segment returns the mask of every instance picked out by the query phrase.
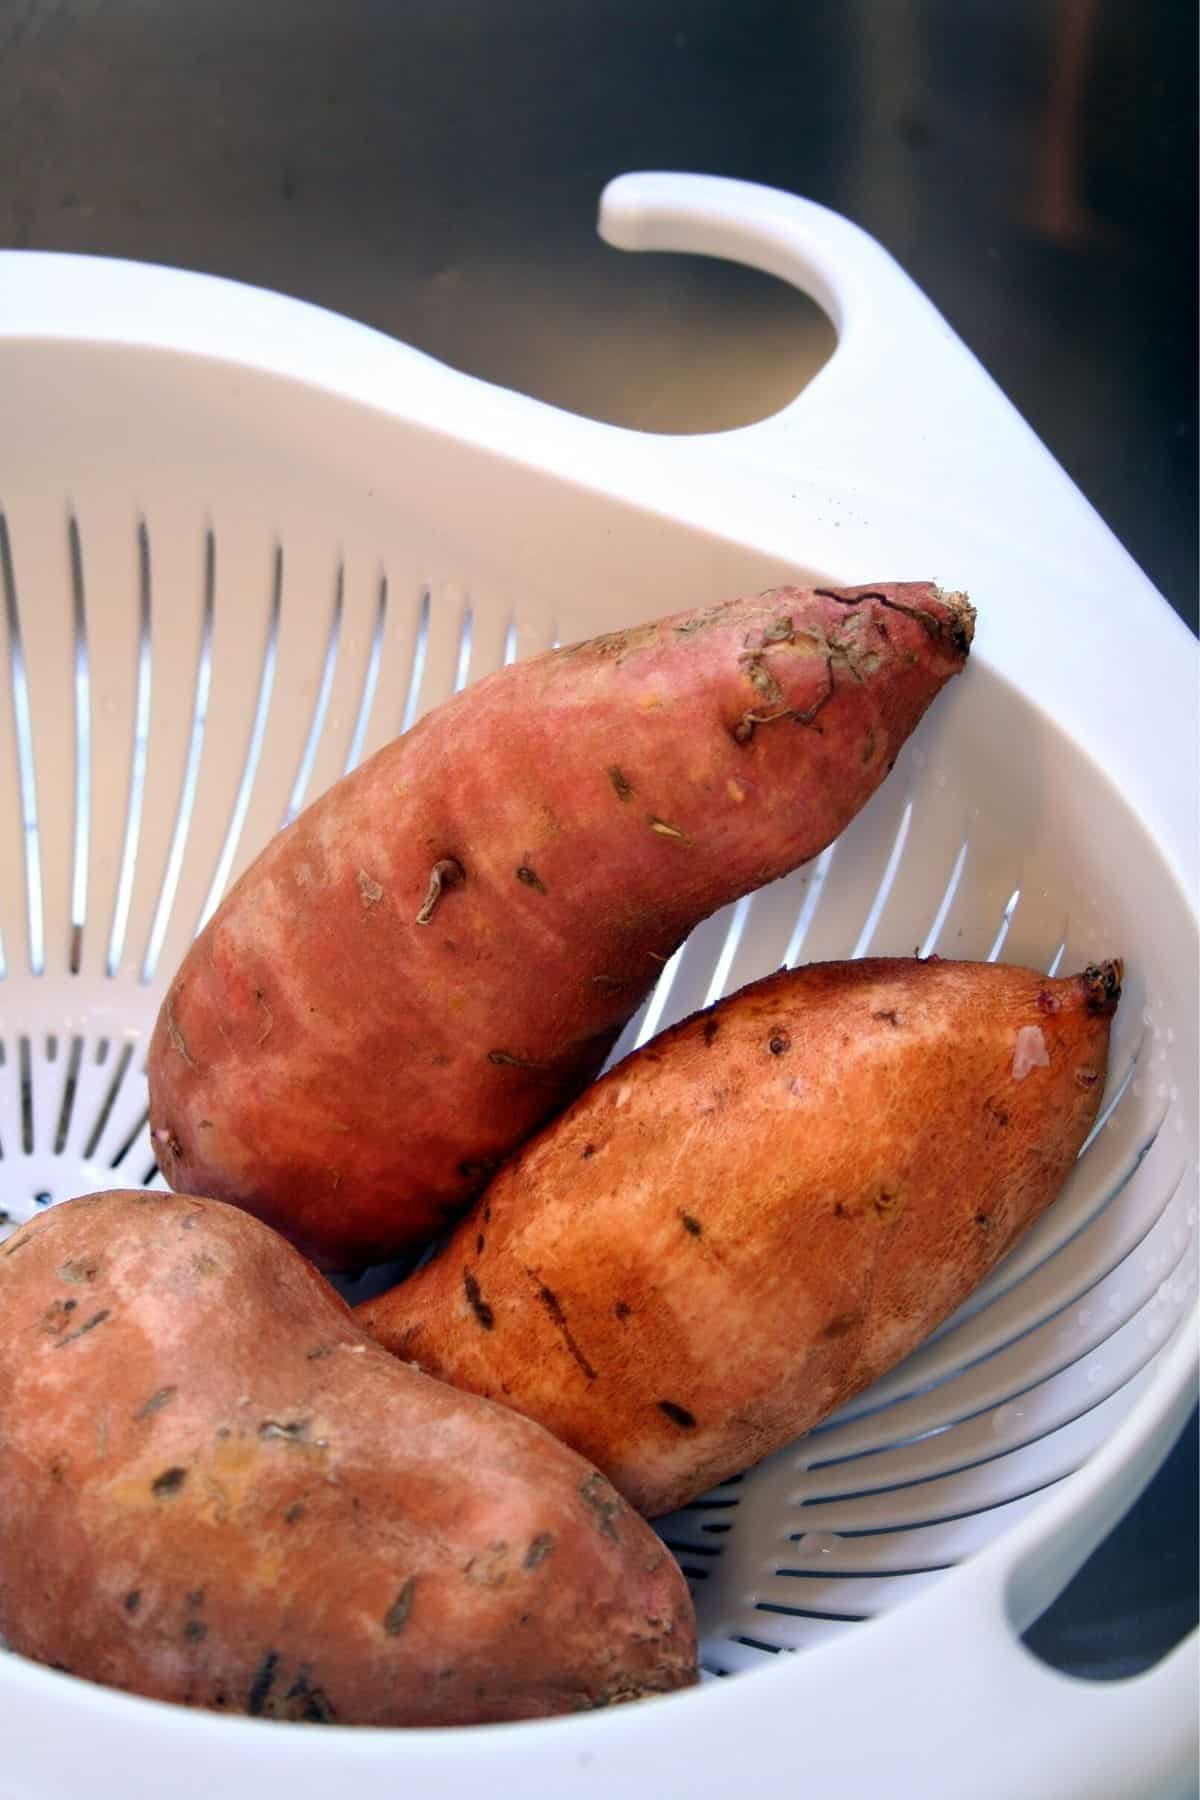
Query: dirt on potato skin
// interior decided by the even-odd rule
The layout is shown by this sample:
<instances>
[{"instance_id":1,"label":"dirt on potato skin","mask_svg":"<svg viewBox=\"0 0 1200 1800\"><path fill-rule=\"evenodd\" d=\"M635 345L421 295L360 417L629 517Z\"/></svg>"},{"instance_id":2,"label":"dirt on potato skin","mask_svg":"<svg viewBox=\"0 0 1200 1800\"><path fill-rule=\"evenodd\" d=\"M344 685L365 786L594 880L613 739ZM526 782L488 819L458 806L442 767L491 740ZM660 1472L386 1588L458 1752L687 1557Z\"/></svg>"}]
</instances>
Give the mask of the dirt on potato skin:
<instances>
[{"instance_id":1,"label":"dirt on potato skin","mask_svg":"<svg viewBox=\"0 0 1200 1800\"><path fill-rule=\"evenodd\" d=\"M512 1159L433 1261L355 1314L384 1346L458 1386L519 1408L598 1464L631 1503L650 1517L671 1511L803 1434L914 1350L962 1302L1057 1195L1094 1120L1104 1091L1110 1023L1120 995L1121 964L1100 964L1065 980L994 964L867 959L780 972L680 1024L617 1066ZM486 1332L463 1304L464 1282L489 1315Z\"/></svg>"},{"instance_id":2,"label":"dirt on potato skin","mask_svg":"<svg viewBox=\"0 0 1200 1800\"><path fill-rule=\"evenodd\" d=\"M0 1247L0 1634L14 1651L85 1678L150 1697L234 1713L321 1724L458 1724L572 1712L688 1685L696 1679L694 1617L684 1578L660 1542L595 1469L528 1421L405 1368L371 1342L330 1286L284 1241L236 1208L188 1196L119 1191L59 1204Z\"/></svg>"},{"instance_id":3,"label":"dirt on potato skin","mask_svg":"<svg viewBox=\"0 0 1200 1800\"><path fill-rule=\"evenodd\" d=\"M448 702L318 800L265 849L206 926L168 989L150 1049L151 1127L158 1161L171 1186L232 1201L258 1214L326 1267L360 1268L426 1242L467 1206L502 1159L592 1080L671 953L701 918L823 850L871 796L940 687L964 665L973 617L968 601L924 583L887 583L860 589L781 588L595 639L497 672Z\"/></svg>"}]
</instances>

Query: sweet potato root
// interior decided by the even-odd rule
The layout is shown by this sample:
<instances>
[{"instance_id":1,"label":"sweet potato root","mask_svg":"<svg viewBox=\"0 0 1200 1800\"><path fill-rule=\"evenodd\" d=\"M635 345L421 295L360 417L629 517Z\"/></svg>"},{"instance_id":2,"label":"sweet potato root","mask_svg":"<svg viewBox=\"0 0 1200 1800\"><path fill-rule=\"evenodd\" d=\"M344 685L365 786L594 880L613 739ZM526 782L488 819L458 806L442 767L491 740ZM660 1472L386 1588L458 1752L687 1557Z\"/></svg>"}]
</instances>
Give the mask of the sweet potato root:
<instances>
[{"instance_id":1,"label":"sweet potato root","mask_svg":"<svg viewBox=\"0 0 1200 1800\"><path fill-rule=\"evenodd\" d=\"M200 1707L318 1723L443 1724L522 1718L597 1706L684 1686L695 1679L694 1619L684 1579L657 1538L592 1467L527 1420L435 1382L389 1357L360 1331L347 1307L290 1246L247 1215L215 1201L119 1191L68 1202L28 1225L0 1247L0 1633L15 1650L101 1683Z\"/></svg>"},{"instance_id":2,"label":"sweet potato root","mask_svg":"<svg viewBox=\"0 0 1200 1800\"><path fill-rule=\"evenodd\" d=\"M851 590L781 589L588 642L499 672L452 700L320 799L265 849L204 930L166 994L150 1053L151 1122L159 1163L172 1186L235 1201L264 1218L326 1266L359 1267L429 1239L479 1192L496 1163L591 1080L668 957L695 924L725 902L791 869L826 846L871 796L930 701L965 660L974 616L964 599L914 582Z\"/></svg>"},{"instance_id":3,"label":"sweet potato root","mask_svg":"<svg viewBox=\"0 0 1200 1800\"><path fill-rule=\"evenodd\" d=\"M594 1461L633 1504L651 1517L676 1507L803 1433L911 1352L970 1292L1056 1195L1096 1114L1104 1086L1110 1018L1120 993L1118 963L1063 980L1000 965L882 959L812 966L766 979L681 1024L624 1061L512 1160L432 1262L356 1314L381 1343L444 1379L522 1410Z\"/></svg>"}]
</instances>

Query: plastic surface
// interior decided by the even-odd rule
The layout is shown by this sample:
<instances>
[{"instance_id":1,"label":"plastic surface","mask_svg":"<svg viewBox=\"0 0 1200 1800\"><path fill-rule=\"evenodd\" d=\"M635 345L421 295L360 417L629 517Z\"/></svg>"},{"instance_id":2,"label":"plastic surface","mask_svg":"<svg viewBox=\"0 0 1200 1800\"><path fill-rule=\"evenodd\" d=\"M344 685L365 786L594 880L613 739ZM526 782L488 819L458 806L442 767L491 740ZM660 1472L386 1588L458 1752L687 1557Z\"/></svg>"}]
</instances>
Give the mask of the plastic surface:
<instances>
[{"instance_id":1,"label":"plastic surface","mask_svg":"<svg viewBox=\"0 0 1200 1800\"><path fill-rule=\"evenodd\" d=\"M163 981L231 878L298 807L456 687L513 655L791 577L932 577L969 588L981 614L971 669L941 700L868 810L817 863L705 923L669 968L625 1045L786 960L920 950L1063 967L1123 953L1130 975L1114 1038L1105 1117L1057 1205L932 1343L806 1441L660 1525L694 1581L709 1679L698 1692L590 1718L442 1733L325 1733L200 1715L117 1696L0 1653L1 1800L98 1789L248 1794L267 1773L298 1796L334 1794L357 1776L433 1780L449 1796L506 1780L523 1793L715 1794L749 1778L814 1780L823 1793L1057 1795L1184 1791L1192 1766L1196 1641L1139 1680L1090 1688L1037 1665L1016 1639L1150 1478L1190 1405L1196 1363L1196 833L1190 772L1197 647L976 364L886 253L846 222L795 198L705 177L625 177L605 192L601 227L614 243L736 256L804 285L835 317L840 346L810 387L771 421L719 437L653 440L568 416L457 374L343 319L206 278L71 258L0 256L0 379L8 428L0 457L0 1203L0 1234L41 1205L91 1187L157 1180L145 1122L144 1045Z\"/></svg>"}]
</instances>

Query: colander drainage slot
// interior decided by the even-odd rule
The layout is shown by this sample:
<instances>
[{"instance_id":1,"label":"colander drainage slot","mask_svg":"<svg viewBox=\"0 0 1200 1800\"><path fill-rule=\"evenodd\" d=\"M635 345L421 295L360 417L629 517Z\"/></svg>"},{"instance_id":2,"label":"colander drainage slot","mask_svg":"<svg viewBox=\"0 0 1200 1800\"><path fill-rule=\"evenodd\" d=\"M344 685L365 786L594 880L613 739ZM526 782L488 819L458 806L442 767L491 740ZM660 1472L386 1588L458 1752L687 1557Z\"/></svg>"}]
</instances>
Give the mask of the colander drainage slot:
<instances>
[{"instance_id":1,"label":"colander drainage slot","mask_svg":"<svg viewBox=\"0 0 1200 1800\"><path fill-rule=\"evenodd\" d=\"M72 1038L64 1083L62 1098L54 1142L54 1153L61 1156L66 1146L78 1083L83 1051L83 1038L77 1035Z\"/></svg>"},{"instance_id":2,"label":"colander drainage slot","mask_svg":"<svg viewBox=\"0 0 1200 1800\"><path fill-rule=\"evenodd\" d=\"M74 672L75 720L75 807L70 941L68 964L71 974L78 974L81 968L83 935L86 913L90 847L91 781L91 704L85 593L82 550L77 517L71 515L67 528L75 643Z\"/></svg>"},{"instance_id":3,"label":"colander drainage slot","mask_svg":"<svg viewBox=\"0 0 1200 1800\"><path fill-rule=\"evenodd\" d=\"M368 725L376 694L381 663L388 602L388 582L385 574L380 577L374 630L362 695L345 767L345 773L350 773L361 760Z\"/></svg>"},{"instance_id":4,"label":"colander drainage slot","mask_svg":"<svg viewBox=\"0 0 1200 1800\"><path fill-rule=\"evenodd\" d=\"M139 595L139 632L133 741L131 753L129 799L106 966L108 977L116 977L124 949L130 911L143 814L150 720L152 663L151 616L151 572L149 534L144 520L139 521L137 531ZM107 1051L107 1039L101 1042Z\"/></svg>"},{"instance_id":5,"label":"colander drainage slot","mask_svg":"<svg viewBox=\"0 0 1200 1800\"><path fill-rule=\"evenodd\" d=\"M282 545L276 544L273 561L271 601L261 676L246 758L224 842L206 899L197 926L199 932L213 914L225 890L249 807L254 782L261 756L274 684L282 603L284 565Z\"/></svg>"},{"instance_id":6,"label":"colander drainage slot","mask_svg":"<svg viewBox=\"0 0 1200 1800\"><path fill-rule=\"evenodd\" d=\"M283 828L291 823L302 809L324 727L332 690L340 642L344 602L344 564L339 563L335 578L333 610L320 681L309 732L282 822Z\"/></svg>"},{"instance_id":7,"label":"colander drainage slot","mask_svg":"<svg viewBox=\"0 0 1200 1800\"><path fill-rule=\"evenodd\" d=\"M106 1128L133 1057L133 1043L126 1043L122 1048L117 1060L112 1077L91 1133L84 1148L83 1155L85 1160L90 1160L94 1155L100 1140Z\"/></svg>"},{"instance_id":8,"label":"colander drainage slot","mask_svg":"<svg viewBox=\"0 0 1200 1800\"><path fill-rule=\"evenodd\" d=\"M25 866L31 972L36 976L45 973L44 919L40 843L34 763L31 712L11 542L6 516L0 511L0 583L3 587L9 641L19 782L24 836Z\"/></svg>"},{"instance_id":9,"label":"colander drainage slot","mask_svg":"<svg viewBox=\"0 0 1200 1800\"><path fill-rule=\"evenodd\" d=\"M215 536L210 528L204 539L202 622L194 697L192 724L178 808L161 889L155 910L141 972L142 984L147 984L153 979L164 942L179 883L195 800L204 743L212 676L212 650L215 604Z\"/></svg>"},{"instance_id":10,"label":"colander drainage slot","mask_svg":"<svg viewBox=\"0 0 1200 1800\"><path fill-rule=\"evenodd\" d=\"M430 589L426 587L421 591L416 636L409 682L400 728L401 734L407 732L415 721L416 713L424 671L429 633L431 605Z\"/></svg>"}]
</instances>

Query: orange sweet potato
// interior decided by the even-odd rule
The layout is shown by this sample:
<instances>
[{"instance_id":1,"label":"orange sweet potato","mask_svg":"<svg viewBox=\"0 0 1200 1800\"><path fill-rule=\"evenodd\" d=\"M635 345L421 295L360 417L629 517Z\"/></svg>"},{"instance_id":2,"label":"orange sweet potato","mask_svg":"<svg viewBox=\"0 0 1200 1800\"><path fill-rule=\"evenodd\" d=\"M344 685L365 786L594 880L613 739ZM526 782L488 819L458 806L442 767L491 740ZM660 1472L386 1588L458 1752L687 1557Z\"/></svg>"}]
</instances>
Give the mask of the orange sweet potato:
<instances>
[{"instance_id":1,"label":"orange sweet potato","mask_svg":"<svg viewBox=\"0 0 1200 1800\"><path fill-rule=\"evenodd\" d=\"M974 616L964 598L912 582L851 590L781 589L605 637L502 670L452 700L325 795L270 844L222 904L183 963L165 998L150 1051L151 1124L161 1168L172 1186L234 1201L263 1217L327 1267L360 1267L431 1238L479 1192L496 1163L592 1079L669 955L700 918L821 851L867 801L938 689L964 664Z\"/></svg>"},{"instance_id":2,"label":"orange sweet potato","mask_svg":"<svg viewBox=\"0 0 1200 1800\"><path fill-rule=\"evenodd\" d=\"M683 1576L654 1534L586 1462L519 1415L450 1389L391 1359L361 1332L346 1305L288 1244L240 1210L188 1197L112 1192L58 1206L0 1246L0 1635L17 1651L90 1679L168 1701L283 1719L384 1725L472 1723L578 1710L676 1688L695 1680L694 1616Z\"/></svg>"},{"instance_id":3,"label":"orange sweet potato","mask_svg":"<svg viewBox=\"0 0 1200 1800\"><path fill-rule=\"evenodd\" d=\"M520 1409L594 1461L637 1508L652 1516L674 1508L797 1437L904 1357L960 1303L1056 1194L1095 1116L1104 1085L1110 1018L1119 996L1119 964L1063 980L996 965L884 959L810 966L763 980L669 1031L613 1070L510 1163L431 1263L356 1314L383 1344L442 1378Z\"/></svg>"}]
</instances>

